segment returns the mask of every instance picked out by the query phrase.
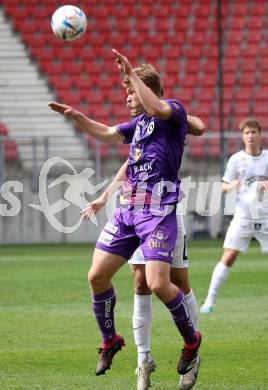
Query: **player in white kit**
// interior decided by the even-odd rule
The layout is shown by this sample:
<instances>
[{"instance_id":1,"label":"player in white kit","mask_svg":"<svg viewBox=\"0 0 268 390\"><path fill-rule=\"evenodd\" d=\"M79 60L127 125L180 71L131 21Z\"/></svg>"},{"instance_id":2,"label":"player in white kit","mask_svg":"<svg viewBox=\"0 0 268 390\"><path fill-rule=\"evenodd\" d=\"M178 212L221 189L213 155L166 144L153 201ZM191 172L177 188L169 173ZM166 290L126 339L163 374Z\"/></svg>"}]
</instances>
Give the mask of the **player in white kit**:
<instances>
[{"instance_id":1,"label":"player in white kit","mask_svg":"<svg viewBox=\"0 0 268 390\"><path fill-rule=\"evenodd\" d=\"M260 244L262 252L268 252L268 150L261 149L261 127L258 121L253 118L246 118L239 126L242 133L242 139L245 146L245 149L236 153L230 157L223 178L223 184L222 189L225 193L236 189L237 193L234 215L226 235L223 247L224 251L221 260L216 266L213 272L210 285L206 299L200 310L201 313L206 313L213 312L219 289L227 278L231 268L240 252L247 252L251 239L254 237Z\"/></svg>"}]
</instances>

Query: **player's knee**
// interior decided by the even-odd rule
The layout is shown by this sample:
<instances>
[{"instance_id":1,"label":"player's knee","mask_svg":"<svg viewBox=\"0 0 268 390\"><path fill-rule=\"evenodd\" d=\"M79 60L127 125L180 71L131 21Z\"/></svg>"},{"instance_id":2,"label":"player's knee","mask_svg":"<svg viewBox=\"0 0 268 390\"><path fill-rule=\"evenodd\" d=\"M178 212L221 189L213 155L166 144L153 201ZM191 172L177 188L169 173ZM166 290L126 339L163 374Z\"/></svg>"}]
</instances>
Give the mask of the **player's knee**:
<instances>
[{"instance_id":1,"label":"player's knee","mask_svg":"<svg viewBox=\"0 0 268 390\"><path fill-rule=\"evenodd\" d=\"M149 295L151 292L147 284L145 272L145 267L138 266L132 265L131 269L132 269L133 278L134 290L136 294L141 295Z\"/></svg>"},{"instance_id":2,"label":"player's knee","mask_svg":"<svg viewBox=\"0 0 268 390\"><path fill-rule=\"evenodd\" d=\"M134 284L134 288L135 294L142 295L147 295L151 294L151 291L146 282L142 281L140 282L135 282Z\"/></svg>"},{"instance_id":3,"label":"player's knee","mask_svg":"<svg viewBox=\"0 0 268 390\"><path fill-rule=\"evenodd\" d=\"M93 289L98 287L102 285L104 281L104 280L103 276L99 273L94 271L95 270L90 270L88 273L88 281L90 285Z\"/></svg>"},{"instance_id":4,"label":"player's knee","mask_svg":"<svg viewBox=\"0 0 268 390\"><path fill-rule=\"evenodd\" d=\"M136 294L142 295L147 294L145 295L150 294L151 291L148 286L147 283L146 279L144 275L136 274L135 273L133 281L134 285L134 290Z\"/></svg>"},{"instance_id":5,"label":"player's knee","mask_svg":"<svg viewBox=\"0 0 268 390\"><path fill-rule=\"evenodd\" d=\"M152 280L148 282L148 286L152 292L158 296L159 297L161 297L164 289L165 289L165 287L162 282L162 281L158 279L156 280Z\"/></svg>"},{"instance_id":6,"label":"player's knee","mask_svg":"<svg viewBox=\"0 0 268 390\"><path fill-rule=\"evenodd\" d=\"M231 267L234 263L236 259L240 252L236 250L229 249L225 249L224 253L222 257L221 262L227 266L227 267Z\"/></svg>"}]
</instances>

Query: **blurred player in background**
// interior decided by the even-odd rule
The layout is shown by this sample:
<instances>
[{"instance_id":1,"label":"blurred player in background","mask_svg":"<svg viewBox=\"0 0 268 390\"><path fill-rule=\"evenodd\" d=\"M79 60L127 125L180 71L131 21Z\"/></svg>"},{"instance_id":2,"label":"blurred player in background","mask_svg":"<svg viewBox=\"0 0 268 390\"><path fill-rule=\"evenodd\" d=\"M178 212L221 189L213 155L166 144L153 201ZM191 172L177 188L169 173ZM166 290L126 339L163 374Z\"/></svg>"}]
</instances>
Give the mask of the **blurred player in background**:
<instances>
[{"instance_id":1,"label":"blurred player in background","mask_svg":"<svg viewBox=\"0 0 268 390\"><path fill-rule=\"evenodd\" d=\"M146 263L145 268L146 278L148 286L167 307L177 328L185 341L176 370L182 375L190 371L196 362L201 341L201 334L194 327L188 312L183 292L170 281L170 268L177 238L176 205L178 201L180 183L177 175L183 153L185 135L187 131L187 117L183 106L175 99L162 100L162 88L158 74L152 66L146 65L133 69L127 58L113 49L119 70L124 74L123 83L127 92L127 102L131 115L135 117L132 121L112 127L93 121L71 107L53 102L49 104L50 108L72 119L94 138L107 143L123 142L131 144L126 175L128 184L122 191L121 204L117 209L111 221L106 224L97 241L89 276L89 282L93 296L93 309L102 337L102 343L99 353L99 359L96 370L96 375L104 374L110 367L113 357L124 345L124 339L115 331L114 312L116 297L111 281L112 277L126 261L130 259L137 248L141 246ZM143 108L144 114L135 116Z\"/></svg>"},{"instance_id":2,"label":"blurred player in background","mask_svg":"<svg viewBox=\"0 0 268 390\"><path fill-rule=\"evenodd\" d=\"M152 311L152 306L151 291L146 284L145 263L141 248L138 248L130 260L133 277L134 289L133 332L138 355L138 365L136 370L137 378L137 390L147 390L150 386L150 376L157 366L150 354L150 338ZM198 309L198 305L192 289L191 290L188 274L188 262L186 244L186 234L184 226L183 216L177 212L178 237L171 267L171 281L182 290L185 295L186 304L194 325L197 330ZM103 193L96 199L88 204L81 213L83 219L89 218L96 214L106 203L116 189L121 185L125 178L127 163L126 161L120 169L114 179ZM198 356L195 364L191 370L180 378L180 390L191 389L196 382L200 361L200 357ZM187 115L187 121L188 133L197 136L202 135L205 129L205 125L199 118Z\"/></svg>"},{"instance_id":3,"label":"blurred player in background","mask_svg":"<svg viewBox=\"0 0 268 390\"><path fill-rule=\"evenodd\" d=\"M209 289L206 299L200 310L203 313L213 312L219 289L228 277L231 268L240 252L247 252L250 242L253 237L260 243L263 252L268 252L268 205L267 201L268 183L268 150L261 150L261 126L257 120L253 118L248 118L240 123L240 128L245 149L236 153L230 157L223 178L222 190L225 192L236 190L237 194L234 216L231 222L224 241L224 251L221 260L216 266L213 272Z\"/></svg>"}]
</instances>

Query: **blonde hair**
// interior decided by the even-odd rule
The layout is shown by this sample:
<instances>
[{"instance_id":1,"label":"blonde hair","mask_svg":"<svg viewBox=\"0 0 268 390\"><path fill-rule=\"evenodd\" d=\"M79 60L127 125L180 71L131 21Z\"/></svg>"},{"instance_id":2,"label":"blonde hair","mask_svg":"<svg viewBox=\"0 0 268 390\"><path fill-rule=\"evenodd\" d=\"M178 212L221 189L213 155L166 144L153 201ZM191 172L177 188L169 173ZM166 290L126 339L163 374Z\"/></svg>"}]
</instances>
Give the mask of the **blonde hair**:
<instances>
[{"instance_id":1,"label":"blonde hair","mask_svg":"<svg viewBox=\"0 0 268 390\"><path fill-rule=\"evenodd\" d=\"M159 73L156 70L153 65L149 64L143 64L133 69L139 78L143 81L145 85L151 89L154 94L158 96L162 96L163 94L162 86L161 85ZM122 83L125 88L129 88L131 86L131 82L129 76L125 76Z\"/></svg>"}]
</instances>

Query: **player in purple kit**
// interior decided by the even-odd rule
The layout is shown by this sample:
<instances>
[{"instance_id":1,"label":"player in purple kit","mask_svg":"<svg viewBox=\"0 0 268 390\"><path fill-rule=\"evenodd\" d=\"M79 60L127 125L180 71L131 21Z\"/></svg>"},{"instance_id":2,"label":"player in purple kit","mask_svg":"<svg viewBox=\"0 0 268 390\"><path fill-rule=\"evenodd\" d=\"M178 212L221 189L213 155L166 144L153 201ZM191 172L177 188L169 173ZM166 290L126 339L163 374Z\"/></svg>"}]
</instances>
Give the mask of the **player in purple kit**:
<instances>
[{"instance_id":1,"label":"player in purple kit","mask_svg":"<svg viewBox=\"0 0 268 390\"><path fill-rule=\"evenodd\" d=\"M52 109L72 118L88 133L102 142L111 143L122 141L131 143L127 169L127 181L121 196L121 204L116 211L111 221L107 223L97 241L89 276L89 281L93 296L93 310L102 335L102 345L99 352L99 359L96 370L97 375L104 374L110 367L113 357L124 345L124 339L116 333L114 319L115 294L111 281L112 277L117 271L132 255L140 245L146 262L145 269L148 286L166 306L170 312L174 322L182 336L185 344L178 363L177 370L182 375L189 371L196 359L201 341L201 334L195 330L186 307L184 295L170 280L170 266L177 237L176 206L179 194L179 180L177 176L182 157L187 124L186 112L178 101L173 99L161 100L162 91L159 75L151 65L144 65L133 69L126 57L113 50L119 68L124 74L123 83L127 91L127 104L133 116L142 109L145 113L136 117L132 121L116 126L110 127L92 120L68 106L55 103L48 104Z\"/></svg>"},{"instance_id":2,"label":"player in purple kit","mask_svg":"<svg viewBox=\"0 0 268 390\"><path fill-rule=\"evenodd\" d=\"M135 371L137 378L137 390L147 390L151 385L150 376L155 370L156 364L150 352L150 334L152 318L152 305L151 292L147 286L145 272L145 263L141 249L139 247L129 261L133 277L134 291L134 302L132 322L134 339L137 349L137 367ZM171 280L176 285L184 292L188 310L194 325L197 329L198 305L195 296L191 288L188 275L188 262L186 244L186 234L182 215L177 213L178 236L171 266ZM121 186L125 178L125 173L127 165L127 160L119 170L113 180L105 190L93 201L87 204L84 210L80 213L82 218L86 219L90 218L98 212ZM179 389L184 390L190 390L195 384L197 379L201 358L197 355L196 360L190 371L180 377L179 385ZM205 126L201 119L193 116L187 115L187 123L188 133L197 136L201 136L205 130Z\"/></svg>"}]
</instances>

